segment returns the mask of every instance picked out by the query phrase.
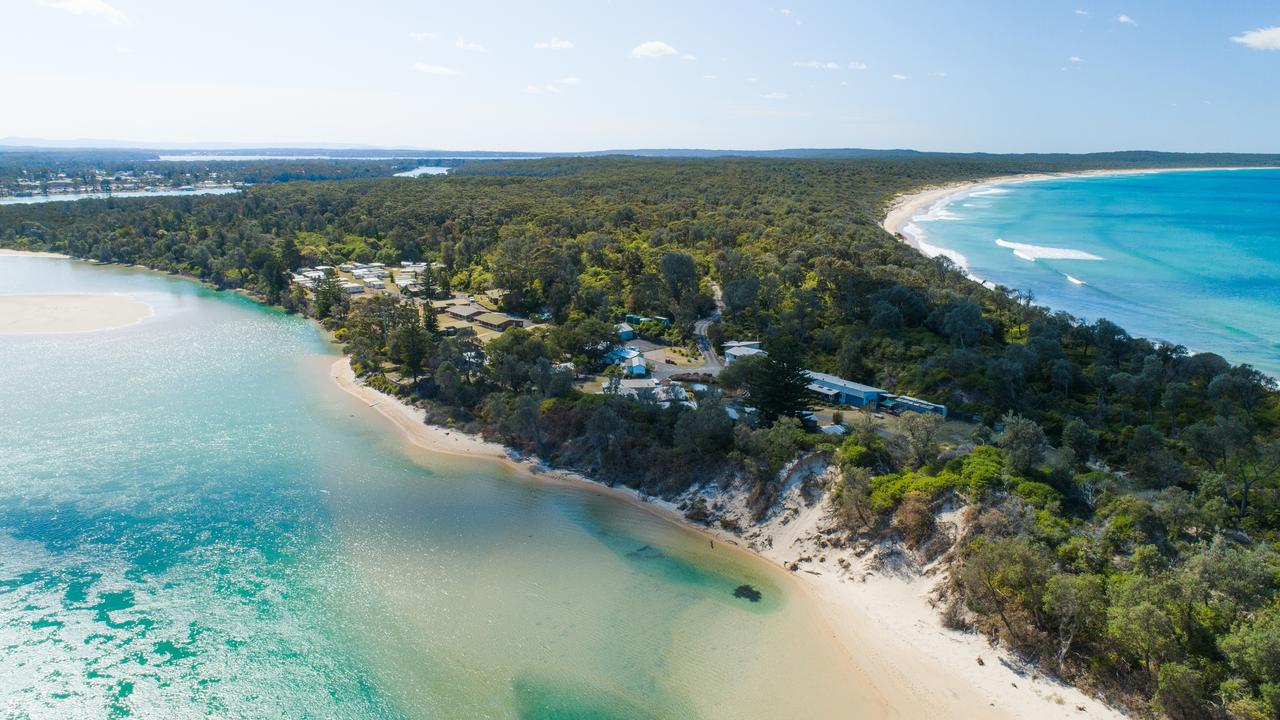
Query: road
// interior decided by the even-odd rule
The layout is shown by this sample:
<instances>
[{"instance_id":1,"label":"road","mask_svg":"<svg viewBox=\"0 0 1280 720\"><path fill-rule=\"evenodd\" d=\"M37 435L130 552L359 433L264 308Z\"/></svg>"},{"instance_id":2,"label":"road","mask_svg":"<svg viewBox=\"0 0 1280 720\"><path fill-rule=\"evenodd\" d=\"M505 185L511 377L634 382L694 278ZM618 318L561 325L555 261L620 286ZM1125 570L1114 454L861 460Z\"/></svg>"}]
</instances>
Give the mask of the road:
<instances>
[{"instance_id":1,"label":"road","mask_svg":"<svg viewBox=\"0 0 1280 720\"><path fill-rule=\"evenodd\" d=\"M690 370L694 372L701 372L716 376L723 368L723 362L710 341L707 335L710 325L720 320L723 307L722 290L716 282L710 282L715 302L716 308L708 317L700 319L695 322L693 330L696 343L705 358L703 366Z\"/></svg>"}]
</instances>

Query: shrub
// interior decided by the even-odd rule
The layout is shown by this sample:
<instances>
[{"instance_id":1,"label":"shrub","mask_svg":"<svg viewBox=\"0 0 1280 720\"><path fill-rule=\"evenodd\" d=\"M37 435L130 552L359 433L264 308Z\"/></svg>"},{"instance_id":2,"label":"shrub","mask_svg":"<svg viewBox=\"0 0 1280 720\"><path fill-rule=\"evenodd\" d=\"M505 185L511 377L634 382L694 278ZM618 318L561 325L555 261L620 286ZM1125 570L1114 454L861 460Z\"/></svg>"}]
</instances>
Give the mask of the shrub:
<instances>
[{"instance_id":1,"label":"shrub","mask_svg":"<svg viewBox=\"0 0 1280 720\"><path fill-rule=\"evenodd\" d=\"M1003 487L1006 471L1006 462L1003 454L998 448L991 446L979 446L964 457L961 473L961 477L970 495L976 499L981 499L989 492Z\"/></svg>"},{"instance_id":2,"label":"shrub","mask_svg":"<svg viewBox=\"0 0 1280 720\"><path fill-rule=\"evenodd\" d=\"M928 500L932 500L949 490L960 490L963 484L960 476L948 471L944 471L936 475L926 475L913 472L896 473L880 476L872 480L871 485L870 505L876 512L883 512L897 507L908 493L919 493Z\"/></svg>"},{"instance_id":3,"label":"shrub","mask_svg":"<svg viewBox=\"0 0 1280 720\"><path fill-rule=\"evenodd\" d=\"M1062 497L1061 493L1047 484L1040 482L1027 480L1019 483L1014 489L1014 493L1025 500L1035 508L1043 510L1056 510L1060 505Z\"/></svg>"}]
</instances>

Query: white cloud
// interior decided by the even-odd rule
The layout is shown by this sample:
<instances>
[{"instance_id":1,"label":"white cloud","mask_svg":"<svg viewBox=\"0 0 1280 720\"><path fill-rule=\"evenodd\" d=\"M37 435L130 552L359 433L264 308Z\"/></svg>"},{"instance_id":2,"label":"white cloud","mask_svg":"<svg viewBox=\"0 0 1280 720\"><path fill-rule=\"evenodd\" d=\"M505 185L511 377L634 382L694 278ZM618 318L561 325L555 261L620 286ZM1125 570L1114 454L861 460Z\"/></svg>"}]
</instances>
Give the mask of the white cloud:
<instances>
[{"instance_id":1,"label":"white cloud","mask_svg":"<svg viewBox=\"0 0 1280 720\"><path fill-rule=\"evenodd\" d=\"M577 85L581 84L581 80L579 78L570 76L572 77L566 77L559 80L558 83L562 85Z\"/></svg>"},{"instance_id":2,"label":"white cloud","mask_svg":"<svg viewBox=\"0 0 1280 720\"><path fill-rule=\"evenodd\" d=\"M645 41L631 50L632 57L639 58L654 58L669 55L678 54L678 50L663 41Z\"/></svg>"},{"instance_id":3,"label":"white cloud","mask_svg":"<svg viewBox=\"0 0 1280 720\"><path fill-rule=\"evenodd\" d=\"M814 60L808 61L793 61L792 66L797 67L815 69L836 70L840 68L839 64L832 62L822 62Z\"/></svg>"},{"instance_id":4,"label":"white cloud","mask_svg":"<svg viewBox=\"0 0 1280 720\"><path fill-rule=\"evenodd\" d=\"M1262 28L1244 33L1239 36L1231 37L1232 41L1256 50L1280 50L1280 27L1272 27L1270 28Z\"/></svg>"},{"instance_id":5,"label":"white cloud","mask_svg":"<svg viewBox=\"0 0 1280 720\"><path fill-rule=\"evenodd\" d=\"M1116 22L1123 24L1128 24L1136 26L1138 24L1131 17L1125 14L1122 14L1116 17Z\"/></svg>"},{"instance_id":6,"label":"white cloud","mask_svg":"<svg viewBox=\"0 0 1280 720\"><path fill-rule=\"evenodd\" d=\"M713 74L706 74L701 77L706 80L716 80L717 76Z\"/></svg>"},{"instance_id":7,"label":"white cloud","mask_svg":"<svg viewBox=\"0 0 1280 720\"><path fill-rule=\"evenodd\" d=\"M100 17L117 26L126 26L130 24L129 18L123 13L103 0L38 0L41 5L63 11L75 15L95 17Z\"/></svg>"},{"instance_id":8,"label":"white cloud","mask_svg":"<svg viewBox=\"0 0 1280 720\"><path fill-rule=\"evenodd\" d=\"M681 56L681 60L688 61L697 61L697 56L690 54L685 54Z\"/></svg>"},{"instance_id":9,"label":"white cloud","mask_svg":"<svg viewBox=\"0 0 1280 720\"><path fill-rule=\"evenodd\" d=\"M487 48L479 43L465 41L461 36L455 41L455 47L468 51L481 52L487 52Z\"/></svg>"},{"instance_id":10,"label":"white cloud","mask_svg":"<svg viewBox=\"0 0 1280 720\"><path fill-rule=\"evenodd\" d=\"M755 77L748 77L746 82L752 83L756 83L759 79Z\"/></svg>"},{"instance_id":11,"label":"white cloud","mask_svg":"<svg viewBox=\"0 0 1280 720\"><path fill-rule=\"evenodd\" d=\"M126 45L116 45L115 50L117 53L126 55L134 53L134 48L130 46Z\"/></svg>"},{"instance_id":12,"label":"white cloud","mask_svg":"<svg viewBox=\"0 0 1280 720\"><path fill-rule=\"evenodd\" d=\"M420 42L432 41L438 38L437 33L431 32L423 32L410 32L407 36L411 39Z\"/></svg>"},{"instance_id":13,"label":"white cloud","mask_svg":"<svg viewBox=\"0 0 1280 720\"><path fill-rule=\"evenodd\" d=\"M429 64L418 62L413 65L413 68L422 73L437 76L458 76L463 75L463 72L454 68L438 65Z\"/></svg>"},{"instance_id":14,"label":"white cloud","mask_svg":"<svg viewBox=\"0 0 1280 720\"><path fill-rule=\"evenodd\" d=\"M867 64L860 62L850 62L847 67L851 70L862 71L867 69Z\"/></svg>"},{"instance_id":15,"label":"white cloud","mask_svg":"<svg viewBox=\"0 0 1280 720\"><path fill-rule=\"evenodd\" d=\"M1080 16L1088 16L1089 12L1085 10L1081 9L1076 9L1074 12L1075 15Z\"/></svg>"},{"instance_id":16,"label":"white cloud","mask_svg":"<svg viewBox=\"0 0 1280 720\"><path fill-rule=\"evenodd\" d=\"M793 12L789 9L783 9L779 11L781 12L781 14L785 16L790 16Z\"/></svg>"},{"instance_id":17,"label":"white cloud","mask_svg":"<svg viewBox=\"0 0 1280 720\"><path fill-rule=\"evenodd\" d=\"M936 71L930 74L933 76L940 78L946 78L948 75L948 73L944 71Z\"/></svg>"},{"instance_id":18,"label":"white cloud","mask_svg":"<svg viewBox=\"0 0 1280 720\"><path fill-rule=\"evenodd\" d=\"M891 74L892 79L900 81L904 81L909 79L907 75L899 73Z\"/></svg>"},{"instance_id":19,"label":"white cloud","mask_svg":"<svg viewBox=\"0 0 1280 720\"><path fill-rule=\"evenodd\" d=\"M1069 58L1069 62L1075 64L1083 63L1084 61L1082 57L1076 56L1072 56Z\"/></svg>"},{"instance_id":20,"label":"white cloud","mask_svg":"<svg viewBox=\"0 0 1280 720\"><path fill-rule=\"evenodd\" d=\"M554 37L548 41L538 42L533 45L534 49L543 50L567 50L575 47L571 41L556 37Z\"/></svg>"},{"instance_id":21,"label":"white cloud","mask_svg":"<svg viewBox=\"0 0 1280 720\"><path fill-rule=\"evenodd\" d=\"M780 100L788 98L787 94L780 92L771 92L761 96L762 99L771 100Z\"/></svg>"}]
</instances>

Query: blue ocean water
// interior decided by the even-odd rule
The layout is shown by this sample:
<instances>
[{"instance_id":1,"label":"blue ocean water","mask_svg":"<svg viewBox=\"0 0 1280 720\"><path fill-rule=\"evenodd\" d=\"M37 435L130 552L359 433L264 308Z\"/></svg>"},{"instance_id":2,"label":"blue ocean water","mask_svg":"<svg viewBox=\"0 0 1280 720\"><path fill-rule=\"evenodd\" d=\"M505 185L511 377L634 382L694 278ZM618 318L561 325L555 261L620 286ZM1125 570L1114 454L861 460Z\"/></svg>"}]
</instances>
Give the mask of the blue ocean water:
<instances>
[{"instance_id":1,"label":"blue ocean water","mask_svg":"<svg viewBox=\"0 0 1280 720\"><path fill-rule=\"evenodd\" d=\"M1133 334L1219 354L1234 362L1247 362L1273 375L1280 375L1280 170L1193 171L1065 178L984 186L949 197L918 215L903 230L918 237L931 252L947 252L976 276L1017 290L1032 290L1037 303L1087 319L1108 318Z\"/></svg>"},{"instance_id":2,"label":"blue ocean water","mask_svg":"<svg viewBox=\"0 0 1280 720\"><path fill-rule=\"evenodd\" d=\"M18 718L308 718L771 717L791 711L819 718L860 703L840 653L777 568L727 550L642 510L578 489L537 483L493 462L413 452L375 411L341 391L327 377L336 355L313 325L241 298L154 273L53 259L0 256L0 293L122 293L152 305L156 313L133 327L97 332L0 337L0 716ZM743 582L764 592L757 604L733 596Z\"/></svg>"}]
</instances>

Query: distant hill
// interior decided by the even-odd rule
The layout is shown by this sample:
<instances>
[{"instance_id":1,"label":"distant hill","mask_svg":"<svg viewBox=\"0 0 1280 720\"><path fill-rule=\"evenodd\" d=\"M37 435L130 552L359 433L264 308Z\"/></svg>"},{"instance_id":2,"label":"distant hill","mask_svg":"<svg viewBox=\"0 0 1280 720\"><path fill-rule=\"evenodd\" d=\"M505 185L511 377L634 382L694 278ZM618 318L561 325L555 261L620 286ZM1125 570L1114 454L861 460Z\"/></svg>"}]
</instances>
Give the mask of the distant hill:
<instances>
[{"instance_id":1,"label":"distant hill","mask_svg":"<svg viewBox=\"0 0 1280 720\"><path fill-rule=\"evenodd\" d=\"M710 158L723 157L849 159L928 159L972 161L990 160L1039 162L1051 165L1081 163L1109 167L1280 165L1280 154L1222 153L1189 153L1137 150L1090 153L1027 153L941 152L906 149L834 148L791 148L763 150L688 148L637 148L574 152L456 150L354 146L238 146L215 144L186 147L162 144L142 146L107 140L52 141L32 138L0 138L0 154L36 156L55 158L73 155L80 158L155 160L161 155L242 156L247 155L284 158L303 156L319 156L336 159L405 158L494 159L521 159L620 156L660 158Z\"/></svg>"}]
</instances>

